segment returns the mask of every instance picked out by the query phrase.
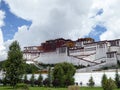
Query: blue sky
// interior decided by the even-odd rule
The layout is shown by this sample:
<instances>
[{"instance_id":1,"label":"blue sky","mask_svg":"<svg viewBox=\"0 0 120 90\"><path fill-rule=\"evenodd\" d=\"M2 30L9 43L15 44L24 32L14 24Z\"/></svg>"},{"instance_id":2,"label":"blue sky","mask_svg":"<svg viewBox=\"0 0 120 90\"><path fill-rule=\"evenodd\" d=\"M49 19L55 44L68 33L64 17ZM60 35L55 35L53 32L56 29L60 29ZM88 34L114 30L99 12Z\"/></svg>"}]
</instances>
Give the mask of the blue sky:
<instances>
[{"instance_id":1,"label":"blue sky","mask_svg":"<svg viewBox=\"0 0 120 90\"><path fill-rule=\"evenodd\" d=\"M32 22L30 21L25 20L16 16L10 12L9 6L3 1L2 1L0 6L1 10L3 10L5 12L5 16L4 23L5 21L5 26L2 27L3 37L4 35L4 41L6 41L10 39L13 39L14 35L18 30L18 26L19 27L23 25L25 25L30 26Z\"/></svg>"},{"instance_id":2,"label":"blue sky","mask_svg":"<svg viewBox=\"0 0 120 90\"><path fill-rule=\"evenodd\" d=\"M88 36L93 38L97 41L100 41L100 35L106 31L106 28L99 25L95 26L91 32L90 32Z\"/></svg>"}]
</instances>

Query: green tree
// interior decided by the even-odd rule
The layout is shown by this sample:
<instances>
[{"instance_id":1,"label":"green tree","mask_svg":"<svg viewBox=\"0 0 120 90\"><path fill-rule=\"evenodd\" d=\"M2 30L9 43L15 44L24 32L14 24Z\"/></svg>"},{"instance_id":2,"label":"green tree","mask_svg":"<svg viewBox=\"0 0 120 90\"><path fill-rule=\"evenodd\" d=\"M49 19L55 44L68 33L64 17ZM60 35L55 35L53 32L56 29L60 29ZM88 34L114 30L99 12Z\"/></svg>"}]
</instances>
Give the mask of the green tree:
<instances>
[{"instance_id":1,"label":"green tree","mask_svg":"<svg viewBox=\"0 0 120 90\"><path fill-rule=\"evenodd\" d=\"M27 78L27 74L24 75L24 81L23 79L24 83L27 83L28 79Z\"/></svg>"},{"instance_id":2,"label":"green tree","mask_svg":"<svg viewBox=\"0 0 120 90\"><path fill-rule=\"evenodd\" d=\"M6 86L8 82L7 78L5 76L2 80L3 85Z\"/></svg>"},{"instance_id":3,"label":"green tree","mask_svg":"<svg viewBox=\"0 0 120 90\"><path fill-rule=\"evenodd\" d=\"M20 82L21 79L24 73L24 64L23 55L18 42L16 41L15 41L9 46L8 57L5 63L5 68L4 68L6 73L5 74L6 79L9 80L10 85L14 87L18 82Z\"/></svg>"},{"instance_id":4,"label":"green tree","mask_svg":"<svg viewBox=\"0 0 120 90\"><path fill-rule=\"evenodd\" d=\"M49 87L49 79L47 77L44 81L43 79L43 85L47 87Z\"/></svg>"},{"instance_id":5,"label":"green tree","mask_svg":"<svg viewBox=\"0 0 120 90\"><path fill-rule=\"evenodd\" d=\"M24 66L25 68L25 72L28 74L34 73L38 71L39 69L33 64L26 64L26 62Z\"/></svg>"},{"instance_id":6,"label":"green tree","mask_svg":"<svg viewBox=\"0 0 120 90\"><path fill-rule=\"evenodd\" d=\"M52 81L53 85L54 86L56 87L63 86L63 78L64 72L62 67L61 64L57 64L54 68L53 73L53 83Z\"/></svg>"},{"instance_id":7,"label":"green tree","mask_svg":"<svg viewBox=\"0 0 120 90\"><path fill-rule=\"evenodd\" d=\"M3 70L5 62L6 61L0 61L0 70Z\"/></svg>"},{"instance_id":8,"label":"green tree","mask_svg":"<svg viewBox=\"0 0 120 90\"><path fill-rule=\"evenodd\" d=\"M43 78L40 72L38 79L38 86L42 86L42 82Z\"/></svg>"},{"instance_id":9,"label":"green tree","mask_svg":"<svg viewBox=\"0 0 120 90\"><path fill-rule=\"evenodd\" d=\"M33 73L30 79L31 86L34 87L35 78Z\"/></svg>"},{"instance_id":10,"label":"green tree","mask_svg":"<svg viewBox=\"0 0 120 90\"><path fill-rule=\"evenodd\" d=\"M114 79L113 81L110 77L109 80L108 78L103 89L106 90L114 90L112 89L116 88L116 83L115 85Z\"/></svg>"},{"instance_id":11,"label":"green tree","mask_svg":"<svg viewBox=\"0 0 120 90\"><path fill-rule=\"evenodd\" d=\"M51 67L48 67L48 74L47 78L43 81L44 86L50 87L52 83L51 71Z\"/></svg>"},{"instance_id":12,"label":"green tree","mask_svg":"<svg viewBox=\"0 0 120 90\"><path fill-rule=\"evenodd\" d=\"M65 87L69 85L73 85L74 83L74 78L73 77L75 73L75 69L73 65L73 64L68 63L64 62L65 63L60 63L55 65L53 72L53 86L58 87L58 86L61 87Z\"/></svg>"},{"instance_id":13,"label":"green tree","mask_svg":"<svg viewBox=\"0 0 120 90\"><path fill-rule=\"evenodd\" d=\"M115 80L115 81L117 88L120 88L120 77L118 73L118 69L116 69Z\"/></svg>"},{"instance_id":14,"label":"green tree","mask_svg":"<svg viewBox=\"0 0 120 90\"><path fill-rule=\"evenodd\" d=\"M93 87L95 83L94 82L92 75L89 80L88 86L89 85L91 87Z\"/></svg>"},{"instance_id":15,"label":"green tree","mask_svg":"<svg viewBox=\"0 0 120 90\"><path fill-rule=\"evenodd\" d=\"M48 85L50 88L52 80L51 73L51 67L48 67Z\"/></svg>"},{"instance_id":16,"label":"green tree","mask_svg":"<svg viewBox=\"0 0 120 90\"><path fill-rule=\"evenodd\" d=\"M105 85L107 81L107 77L105 73L104 73L102 77L102 79L101 84L103 89L105 90Z\"/></svg>"}]
</instances>

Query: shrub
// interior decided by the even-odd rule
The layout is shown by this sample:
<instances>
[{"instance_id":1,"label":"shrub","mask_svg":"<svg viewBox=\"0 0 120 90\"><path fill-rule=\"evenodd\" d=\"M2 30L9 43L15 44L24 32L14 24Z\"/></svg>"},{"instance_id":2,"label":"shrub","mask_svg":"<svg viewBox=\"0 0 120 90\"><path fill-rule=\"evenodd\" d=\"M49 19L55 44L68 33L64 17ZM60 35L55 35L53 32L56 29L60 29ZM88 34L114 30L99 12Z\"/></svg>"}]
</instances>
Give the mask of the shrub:
<instances>
[{"instance_id":1,"label":"shrub","mask_svg":"<svg viewBox=\"0 0 120 90\"><path fill-rule=\"evenodd\" d=\"M59 87L60 83L61 82L57 79L55 79L52 81L52 85L55 87Z\"/></svg>"},{"instance_id":2,"label":"shrub","mask_svg":"<svg viewBox=\"0 0 120 90\"><path fill-rule=\"evenodd\" d=\"M92 75L89 80L88 86L89 85L91 87L93 87L95 83L94 82Z\"/></svg>"},{"instance_id":3,"label":"shrub","mask_svg":"<svg viewBox=\"0 0 120 90\"><path fill-rule=\"evenodd\" d=\"M26 80L27 82L27 74L25 74L24 77L23 82L24 80L24 84Z\"/></svg>"},{"instance_id":4,"label":"shrub","mask_svg":"<svg viewBox=\"0 0 120 90\"><path fill-rule=\"evenodd\" d=\"M107 77L106 74L103 74L101 84L103 89L105 90L106 85L105 87L105 85L107 81Z\"/></svg>"},{"instance_id":5,"label":"shrub","mask_svg":"<svg viewBox=\"0 0 120 90\"><path fill-rule=\"evenodd\" d=\"M15 90L29 90L29 88L26 84L22 83L20 83L15 86Z\"/></svg>"},{"instance_id":6,"label":"shrub","mask_svg":"<svg viewBox=\"0 0 120 90\"><path fill-rule=\"evenodd\" d=\"M30 79L30 83L33 88L34 86L35 78L33 73Z\"/></svg>"},{"instance_id":7,"label":"shrub","mask_svg":"<svg viewBox=\"0 0 120 90\"><path fill-rule=\"evenodd\" d=\"M116 86L115 81L110 78L108 79L107 80L107 76L104 74L102 78L102 81L101 82L103 90L113 90Z\"/></svg>"},{"instance_id":8,"label":"shrub","mask_svg":"<svg viewBox=\"0 0 120 90\"><path fill-rule=\"evenodd\" d=\"M120 75L118 73L118 69L116 69L115 80L115 81L117 88L120 88Z\"/></svg>"},{"instance_id":9,"label":"shrub","mask_svg":"<svg viewBox=\"0 0 120 90\"><path fill-rule=\"evenodd\" d=\"M74 78L73 77L75 73L75 69L73 65L73 64L68 63L64 62L65 63L59 63L55 65L52 75L53 75L53 83L52 81L53 85L53 86L58 87L66 87L70 85L73 85L74 83ZM55 83L56 82L58 83Z\"/></svg>"},{"instance_id":10,"label":"shrub","mask_svg":"<svg viewBox=\"0 0 120 90\"><path fill-rule=\"evenodd\" d=\"M105 84L103 89L106 90L112 90L117 87L116 86L116 85L114 81L110 78L108 79L107 80Z\"/></svg>"},{"instance_id":11,"label":"shrub","mask_svg":"<svg viewBox=\"0 0 120 90\"><path fill-rule=\"evenodd\" d=\"M2 80L3 85L5 86L9 83L6 77L5 76Z\"/></svg>"},{"instance_id":12,"label":"shrub","mask_svg":"<svg viewBox=\"0 0 120 90\"><path fill-rule=\"evenodd\" d=\"M42 86L43 77L42 76L40 72L37 82L38 82L38 86Z\"/></svg>"},{"instance_id":13,"label":"shrub","mask_svg":"<svg viewBox=\"0 0 120 90\"><path fill-rule=\"evenodd\" d=\"M43 81L43 85L47 87L49 86L49 79L47 78Z\"/></svg>"},{"instance_id":14,"label":"shrub","mask_svg":"<svg viewBox=\"0 0 120 90\"><path fill-rule=\"evenodd\" d=\"M73 86L68 86L68 90L79 90L81 88L78 86L71 85Z\"/></svg>"}]
</instances>

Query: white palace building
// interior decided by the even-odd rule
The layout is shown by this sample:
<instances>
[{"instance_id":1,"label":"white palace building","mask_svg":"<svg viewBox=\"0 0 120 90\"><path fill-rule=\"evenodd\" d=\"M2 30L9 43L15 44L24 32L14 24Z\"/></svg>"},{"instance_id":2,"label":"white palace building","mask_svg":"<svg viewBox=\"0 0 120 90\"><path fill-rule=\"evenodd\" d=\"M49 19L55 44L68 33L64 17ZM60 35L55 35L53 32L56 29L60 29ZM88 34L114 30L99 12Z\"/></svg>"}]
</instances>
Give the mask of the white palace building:
<instances>
[{"instance_id":1,"label":"white palace building","mask_svg":"<svg viewBox=\"0 0 120 90\"><path fill-rule=\"evenodd\" d=\"M47 41L46 42L41 44L41 46L33 46L25 47L24 50L24 58L28 61L26 61L27 63L32 62L36 65L39 63L50 64L54 64L62 62L66 62L73 63L75 65L81 65L90 66L85 68L78 70L79 71L88 71L97 70L104 67L114 66L117 65L117 62L120 61L120 39L112 40L108 40L95 42L94 39L90 38L81 38L75 41L70 40L66 40L62 38L58 38L60 39L51 40Z\"/></svg>"}]
</instances>

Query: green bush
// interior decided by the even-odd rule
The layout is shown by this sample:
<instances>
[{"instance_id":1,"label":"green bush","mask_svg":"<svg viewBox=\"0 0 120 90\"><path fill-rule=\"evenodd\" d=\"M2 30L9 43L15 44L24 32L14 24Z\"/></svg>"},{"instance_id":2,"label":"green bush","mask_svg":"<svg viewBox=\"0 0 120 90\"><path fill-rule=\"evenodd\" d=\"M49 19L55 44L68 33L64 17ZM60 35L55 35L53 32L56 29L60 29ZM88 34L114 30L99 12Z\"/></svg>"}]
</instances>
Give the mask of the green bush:
<instances>
[{"instance_id":1,"label":"green bush","mask_svg":"<svg viewBox=\"0 0 120 90\"><path fill-rule=\"evenodd\" d=\"M101 83L103 90L105 90L106 86L105 85L108 79L107 78L106 74L103 74Z\"/></svg>"},{"instance_id":2,"label":"green bush","mask_svg":"<svg viewBox=\"0 0 120 90\"><path fill-rule=\"evenodd\" d=\"M34 87L35 81L35 77L33 73L30 79L31 88L32 87Z\"/></svg>"},{"instance_id":3,"label":"green bush","mask_svg":"<svg viewBox=\"0 0 120 90\"><path fill-rule=\"evenodd\" d=\"M118 69L116 69L115 80L115 81L117 88L120 88L120 76L118 72Z\"/></svg>"},{"instance_id":4,"label":"green bush","mask_svg":"<svg viewBox=\"0 0 120 90\"><path fill-rule=\"evenodd\" d=\"M116 86L116 85L114 81L114 79L113 81L110 77L109 80L108 78L105 84L103 89L106 90L112 90L117 87Z\"/></svg>"},{"instance_id":5,"label":"green bush","mask_svg":"<svg viewBox=\"0 0 120 90\"><path fill-rule=\"evenodd\" d=\"M26 84L22 83L20 83L15 86L15 90L29 90L29 88Z\"/></svg>"},{"instance_id":6,"label":"green bush","mask_svg":"<svg viewBox=\"0 0 120 90\"><path fill-rule=\"evenodd\" d=\"M74 85L74 80L73 75L74 77L75 71L76 71L74 66L72 66L74 65L66 62L62 62L64 63L60 63L56 64L52 73L53 77L53 82L52 83L54 87L66 87L70 85Z\"/></svg>"},{"instance_id":7,"label":"green bush","mask_svg":"<svg viewBox=\"0 0 120 90\"><path fill-rule=\"evenodd\" d=\"M40 68L38 68L33 64L27 64L25 63L24 65L26 74L29 74L37 72L39 69Z\"/></svg>"},{"instance_id":8,"label":"green bush","mask_svg":"<svg viewBox=\"0 0 120 90\"><path fill-rule=\"evenodd\" d=\"M89 80L89 83L88 84L90 87L94 87L95 83L92 76L91 76Z\"/></svg>"}]
</instances>

